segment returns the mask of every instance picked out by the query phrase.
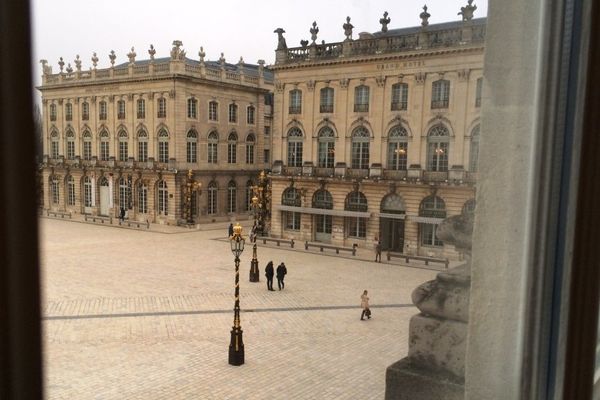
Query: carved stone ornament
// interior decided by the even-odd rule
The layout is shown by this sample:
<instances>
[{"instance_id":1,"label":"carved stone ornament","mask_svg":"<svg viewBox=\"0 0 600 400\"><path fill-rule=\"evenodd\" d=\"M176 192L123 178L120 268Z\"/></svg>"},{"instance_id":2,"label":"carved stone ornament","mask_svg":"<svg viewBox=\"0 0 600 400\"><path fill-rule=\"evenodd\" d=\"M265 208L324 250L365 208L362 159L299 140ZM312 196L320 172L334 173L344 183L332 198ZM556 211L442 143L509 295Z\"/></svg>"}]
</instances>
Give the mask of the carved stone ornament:
<instances>
[{"instance_id":1,"label":"carved stone ornament","mask_svg":"<svg viewBox=\"0 0 600 400\"><path fill-rule=\"evenodd\" d=\"M51 69L48 65L48 61L44 59L43 59L39 61L42 65L42 71L44 75L52 74L51 73Z\"/></svg>"},{"instance_id":2,"label":"carved stone ornament","mask_svg":"<svg viewBox=\"0 0 600 400\"><path fill-rule=\"evenodd\" d=\"M92 57L91 59L93 66L94 70L95 69L97 68L97 64L99 60L99 59L96 52L94 52Z\"/></svg>"},{"instance_id":3,"label":"carved stone ornament","mask_svg":"<svg viewBox=\"0 0 600 400\"><path fill-rule=\"evenodd\" d=\"M421 72L415 74L415 82L420 85L424 84L426 79L426 73L422 72Z\"/></svg>"},{"instance_id":4,"label":"carved stone ornament","mask_svg":"<svg viewBox=\"0 0 600 400\"><path fill-rule=\"evenodd\" d=\"M345 41L346 40L352 40L352 31L354 27L350 22L351 18L348 16L347 16L345 25L344 23L343 25L344 33L346 37Z\"/></svg>"},{"instance_id":5,"label":"carved stone ornament","mask_svg":"<svg viewBox=\"0 0 600 400\"><path fill-rule=\"evenodd\" d=\"M341 79L340 80L340 87L343 89L347 89L350 81L348 78L343 78Z\"/></svg>"},{"instance_id":6,"label":"carved stone ornament","mask_svg":"<svg viewBox=\"0 0 600 400\"><path fill-rule=\"evenodd\" d=\"M308 90L312 92L314 90L315 84L316 82L314 80L310 80L306 82Z\"/></svg>"},{"instance_id":7,"label":"carved stone ornament","mask_svg":"<svg viewBox=\"0 0 600 400\"><path fill-rule=\"evenodd\" d=\"M47 99L42 99L42 103L43 105L47 105L48 101Z\"/></svg>"},{"instance_id":8,"label":"carved stone ornament","mask_svg":"<svg viewBox=\"0 0 600 400\"><path fill-rule=\"evenodd\" d=\"M226 60L224 56L224 53L222 52L219 59L219 63L222 69L224 69Z\"/></svg>"},{"instance_id":9,"label":"carved stone ornament","mask_svg":"<svg viewBox=\"0 0 600 400\"><path fill-rule=\"evenodd\" d=\"M283 92L285 84L284 83L280 81L276 81L275 84L276 91L280 93Z\"/></svg>"},{"instance_id":10,"label":"carved stone ornament","mask_svg":"<svg viewBox=\"0 0 600 400\"><path fill-rule=\"evenodd\" d=\"M150 47L148 51L150 58L151 61L153 61L155 57L156 51L153 45L154 44L150 44Z\"/></svg>"},{"instance_id":11,"label":"carved stone ornament","mask_svg":"<svg viewBox=\"0 0 600 400\"><path fill-rule=\"evenodd\" d=\"M132 101L134 97L134 95L130 93L131 94L127 94L127 99L130 101Z\"/></svg>"},{"instance_id":12,"label":"carved stone ornament","mask_svg":"<svg viewBox=\"0 0 600 400\"><path fill-rule=\"evenodd\" d=\"M70 74L71 73L73 72L73 68L72 68L70 63L68 63L66 70L66 72Z\"/></svg>"},{"instance_id":13,"label":"carved stone ornament","mask_svg":"<svg viewBox=\"0 0 600 400\"><path fill-rule=\"evenodd\" d=\"M301 39L300 44L303 48L306 48L308 45L309 41L307 40L302 40Z\"/></svg>"},{"instance_id":14,"label":"carved stone ornament","mask_svg":"<svg viewBox=\"0 0 600 400\"><path fill-rule=\"evenodd\" d=\"M380 76L376 77L376 82L379 87L383 87L385 85L386 77L384 76Z\"/></svg>"},{"instance_id":15,"label":"carved stone ornament","mask_svg":"<svg viewBox=\"0 0 600 400\"><path fill-rule=\"evenodd\" d=\"M240 72L243 72L244 62L243 57L240 57L240 60L238 62L237 67Z\"/></svg>"},{"instance_id":16,"label":"carved stone ornament","mask_svg":"<svg viewBox=\"0 0 600 400\"><path fill-rule=\"evenodd\" d=\"M285 34L285 30L281 28L278 28L274 30L274 33L277 33L278 37L278 45L276 50L287 50L287 47L285 39L283 35L284 32Z\"/></svg>"},{"instance_id":17,"label":"carved stone ornament","mask_svg":"<svg viewBox=\"0 0 600 400\"><path fill-rule=\"evenodd\" d=\"M199 62L202 64L204 64L205 61L204 61L206 54L204 51L202 45L200 48L199 54L198 52L199 58Z\"/></svg>"},{"instance_id":18,"label":"carved stone ornament","mask_svg":"<svg viewBox=\"0 0 600 400\"><path fill-rule=\"evenodd\" d=\"M63 71L63 69L65 64L63 60L63 57L60 57L59 60L58 64L60 69L61 74Z\"/></svg>"},{"instance_id":19,"label":"carved stone ornament","mask_svg":"<svg viewBox=\"0 0 600 400\"><path fill-rule=\"evenodd\" d=\"M97 97L95 96L91 96L91 102L95 104L96 103Z\"/></svg>"},{"instance_id":20,"label":"carved stone ornament","mask_svg":"<svg viewBox=\"0 0 600 400\"><path fill-rule=\"evenodd\" d=\"M174 97L175 99L176 94L175 90L170 90L169 93L169 98L173 99Z\"/></svg>"},{"instance_id":21,"label":"carved stone ornament","mask_svg":"<svg viewBox=\"0 0 600 400\"><path fill-rule=\"evenodd\" d=\"M461 11L456 15L462 15L462 20L465 21L471 21L473 17L474 12L477 8L476 4L475 6L472 5L473 1L474 0L468 0L468 2L467 6L463 7L461 7Z\"/></svg>"},{"instance_id":22,"label":"carved stone ornament","mask_svg":"<svg viewBox=\"0 0 600 400\"><path fill-rule=\"evenodd\" d=\"M58 104L61 105L63 104L63 99L58 99Z\"/></svg>"},{"instance_id":23,"label":"carved stone ornament","mask_svg":"<svg viewBox=\"0 0 600 400\"><path fill-rule=\"evenodd\" d=\"M129 60L129 65L134 65L135 63L135 58L137 54L135 53L134 48L135 47L132 47L130 52L127 55L127 56Z\"/></svg>"},{"instance_id":24,"label":"carved stone ornament","mask_svg":"<svg viewBox=\"0 0 600 400\"><path fill-rule=\"evenodd\" d=\"M154 94L155 93L152 92L148 93L148 98L151 100L155 99L154 98Z\"/></svg>"},{"instance_id":25,"label":"carved stone ornament","mask_svg":"<svg viewBox=\"0 0 600 400\"><path fill-rule=\"evenodd\" d=\"M391 22L391 18L388 17L388 13L386 10L383 15L383 18L380 19L379 22L382 26L381 31L385 33L386 31L387 33L388 29L387 25Z\"/></svg>"},{"instance_id":26,"label":"carved stone ornament","mask_svg":"<svg viewBox=\"0 0 600 400\"><path fill-rule=\"evenodd\" d=\"M180 47L183 45L182 41L178 40L174 40L172 43L173 46L170 54L171 56L171 60L176 61L176 60L183 61L185 58L185 51Z\"/></svg>"},{"instance_id":27,"label":"carved stone ornament","mask_svg":"<svg viewBox=\"0 0 600 400\"><path fill-rule=\"evenodd\" d=\"M76 55L76 59L74 61L77 71L81 71L81 66L82 62L79 55Z\"/></svg>"},{"instance_id":28,"label":"carved stone ornament","mask_svg":"<svg viewBox=\"0 0 600 400\"><path fill-rule=\"evenodd\" d=\"M429 23L428 20L431 15L427 12L427 7L425 4L423 7L423 11L420 15L420 17L422 20L421 24L423 28L424 27L428 26Z\"/></svg>"},{"instance_id":29,"label":"carved stone ornament","mask_svg":"<svg viewBox=\"0 0 600 400\"><path fill-rule=\"evenodd\" d=\"M110 63L111 63L111 67L114 67L115 62L116 58L116 54L115 53L112 49L109 55Z\"/></svg>"},{"instance_id":30,"label":"carved stone ornament","mask_svg":"<svg viewBox=\"0 0 600 400\"><path fill-rule=\"evenodd\" d=\"M313 21L312 26L312 28L308 31L312 34L311 35L312 44L316 44L317 36L319 29L317 26L317 25L316 21Z\"/></svg>"}]
</instances>

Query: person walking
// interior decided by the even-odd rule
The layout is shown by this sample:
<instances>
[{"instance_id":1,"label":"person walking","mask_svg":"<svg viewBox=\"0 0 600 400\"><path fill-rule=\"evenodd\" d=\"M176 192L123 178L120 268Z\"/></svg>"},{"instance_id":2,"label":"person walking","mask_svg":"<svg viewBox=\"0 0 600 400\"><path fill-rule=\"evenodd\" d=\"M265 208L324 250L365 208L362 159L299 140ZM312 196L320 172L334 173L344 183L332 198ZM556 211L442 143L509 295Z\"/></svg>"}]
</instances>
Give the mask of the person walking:
<instances>
[{"instance_id":1,"label":"person walking","mask_svg":"<svg viewBox=\"0 0 600 400\"><path fill-rule=\"evenodd\" d=\"M382 251L381 240L379 239L375 239L377 240L377 244L375 245L375 249L376 253L375 262L381 262L381 249Z\"/></svg>"},{"instance_id":2,"label":"person walking","mask_svg":"<svg viewBox=\"0 0 600 400\"><path fill-rule=\"evenodd\" d=\"M278 282L278 286L279 290L285 289L284 288L284 277L287 273L287 270L285 265L283 262L277 267L276 272Z\"/></svg>"},{"instance_id":3,"label":"person walking","mask_svg":"<svg viewBox=\"0 0 600 400\"><path fill-rule=\"evenodd\" d=\"M233 225L231 222L228 228L228 237L232 237L234 233Z\"/></svg>"},{"instance_id":4,"label":"person walking","mask_svg":"<svg viewBox=\"0 0 600 400\"><path fill-rule=\"evenodd\" d=\"M120 210L119 218L121 222L124 222L125 216L125 211L124 207L121 207Z\"/></svg>"},{"instance_id":5,"label":"person walking","mask_svg":"<svg viewBox=\"0 0 600 400\"><path fill-rule=\"evenodd\" d=\"M274 271L273 262L269 261L266 266L265 270L265 274L267 281L267 287L269 291L274 291L273 286L273 281Z\"/></svg>"},{"instance_id":6,"label":"person walking","mask_svg":"<svg viewBox=\"0 0 600 400\"><path fill-rule=\"evenodd\" d=\"M371 314L369 306L369 302L368 291L364 290L363 294L361 296L361 305L362 309L361 320L364 320L365 315L369 319L371 318Z\"/></svg>"}]
</instances>

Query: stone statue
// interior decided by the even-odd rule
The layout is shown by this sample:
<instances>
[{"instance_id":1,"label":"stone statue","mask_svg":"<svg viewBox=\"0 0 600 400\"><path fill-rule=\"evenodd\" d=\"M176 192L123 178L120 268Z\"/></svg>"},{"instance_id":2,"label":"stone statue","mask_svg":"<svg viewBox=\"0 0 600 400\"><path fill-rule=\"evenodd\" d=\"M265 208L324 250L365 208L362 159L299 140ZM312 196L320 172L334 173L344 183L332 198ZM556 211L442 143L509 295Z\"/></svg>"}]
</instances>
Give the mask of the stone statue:
<instances>
[{"instance_id":1,"label":"stone statue","mask_svg":"<svg viewBox=\"0 0 600 400\"><path fill-rule=\"evenodd\" d=\"M60 69L61 74L63 71L64 66L65 64L63 60L63 57L60 57L58 64Z\"/></svg>"},{"instance_id":2,"label":"stone statue","mask_svg":"<svg viewBox=\"0 0 600 400\"><path fill-rule=\"evenodd\" d=\"M387 25L391 22L391 18L388 17L388 13L386 10L383 15L383 18L380 19L379 22L382 26L381 31L383 32L387 32L388 30Z\"/></svg>"},{"instance_id":3,"label":"stone statue","mask_svg":"<svg viewBox=\"0 0 600 400\"><path fill-rule=\"evenodd\" d=\"M114 51L115 50L111 50L111 51L109 55L110 62L112 67L114 67L116 56L116 55Z\"/></svg>"},{"instance_id":4,"label":"stone statue","mask_svg":"<svg viewBox=\"0 0 600 400\"><path fill-rule=\"evenodd\" d=\"M423 7L423 11L420 15L420 17L422 20L422 21L421 25L424 27L428 26L429 23L428 20L431 15L427 12L427 7L425 4Z\"/></svg>"},{"instance_id":5,"label":"stone statue","mask_svg":"<svg viewBox=\"0 0 600 400\"><path fill-rule=\"evenodd\" d=\"M282 34L286 32L282 28L278 28L273 32L278 34L278 45L276 50L287 50L287 47L285 39Z\"/></svg>"},{"instance_id":6,"label":"stone statue","mask_svg":"<svg viewBox=\"0 0 600 400\"><path fill-rule=\"evenodd\" d=\"M307 40L301 40L300 43L303 48L304 48L308 45L309 41Z\"/></svg>"},{"instance_id":7,"label":"stone statue","mask_svg":"<svg viewBox=\"0 0 600 400\"><path fill-rule=\"evenodd\" d=\"M76 59L74 61L77 71L81 71L81 66L82 62L79 55L76 55Z\"/></svg>"},{"instance_id":8,"label":"stone statue","mask_svg":"<svg viewBox=\"0 0 600 400\"><path fill-rule=\"evenodd\" d=\"M42 65L42 69L43 75L47 75L51 74L51 67L48 66L48 61L44 59L42 59L39 61Z\"/></svg>"},{"instance_id":9,"label":"stone statue","mask_svg":"<svg viewBox=\"0 0 600 400\"><path fill-rule=\"evenodd\" d=\"M98 53L94 52L92 57L91 60L93 64L93 68L96 69L98 61L99 61L99 57L98 59L97 54Z\"/></svg>"},{"instance_id":10,"label":"stone statue","mask_svg":"<svg viewBox=\"0 0 600 400\"><path fill-rule=\"evenodd\" d=\"M71 73L73 72L73 68L72 68L70 63L68 63L66 70L66 72L70 74Z\"/></svg>"},{"instance_id":11,"label":"stone statue","mask_svg":"<svg viewBox=\"0 0 600 400\"><path fill-rule=\"evenodd\" d=\"M226 60L224 56L224 53L222 52L219 59L219 63L223 69L225 66L225 64Z\"/></svg>"},{"instance_id":12,"label":"stone statue","mask_svg":"<svg viewBox=\"0 0 600 400\"><path fill-rule=\"evenodd\" d=\"M352 40L352 31L354 26L350 23L351 18L348 16L347 16L345 25L344 23L343 25L344 33L346 37L346 40Z\"/></svg>"},{"instance_id":13,"label":"stone statue","mask_svg":"<svg viewBox=\"0 0 600 400\"><path fill-rule=\"evenodd\" d=\"M241 70L243 69L244 63L243 57L240 57L240 59L237 66L238 66L238 70L242 71Z\"/></svg>"},{"instance_id":14,"label":"stone statue","mask_svg":"<svg viewBox=\"0 0 600 400\"><path fill-rule=\"evenodd\" d=\"M311 34L312 44L316 44L317 35L319 31L319 29L317 26L317 24L315 20L312 25L312 27L309 31Z\"/></svg>"},{"instance_id":15,"label":"stone statue","mask_svg":"<svg viewBox=\"0 0 600 400\"><path fill-rule=\"evenodd\" d=\"M150 60L154 60L156 51L154 48L154 47L151 43L150 46L150 50L149 48L148 52L150 56Z\"/></svg>"},{"instance_id":16,"label":"stone statue","mask_svg":"<svg viewBox=\"0 0 600 400\"><path fill-rule=\"evenodd\" d=\"M204 64L204 60L206 53L204 51L202 45L198 54L199 56L199 60L201 64Z\"/></svg>"},{"instance_id":17,"label":"stone statue","mask_svg":"<svg viewBox=\"0 0 600 400\"><path fill-rule=\"evenodd\" d=\"M134 47L132 47L130 52L127 55L127 56L129 59L129 65L133 65L135 64L135 60L136 54L134 50Z\"/></svg>"},{"instance_id":18,"label":"stone statue","mask_svg":"<svg viewBox=\"0 0 600 400\"><path fill-rule=\"evenodd\" d=\"M472 20L474 12L477 8L477 6L476 5L472 6L473 0L468 0L468 2L467 6L463 7L461 7L461 11L456 15L462 15L462 20L464 21L468 21Z\"/></svg>"},{"instance_id":19,"label":"stone statue","mask_svg":"<svg viewBox=\"0 0 600 400\"><path fill-rule=\"evenodd\" d=\"M183 44L182 41L178 40L174 40L172 44L174 46L173 47L170 54L171 56L171 60L179 60L181 61L185 59L185 51L180 48Z\"/></svg>"}]
</instances>

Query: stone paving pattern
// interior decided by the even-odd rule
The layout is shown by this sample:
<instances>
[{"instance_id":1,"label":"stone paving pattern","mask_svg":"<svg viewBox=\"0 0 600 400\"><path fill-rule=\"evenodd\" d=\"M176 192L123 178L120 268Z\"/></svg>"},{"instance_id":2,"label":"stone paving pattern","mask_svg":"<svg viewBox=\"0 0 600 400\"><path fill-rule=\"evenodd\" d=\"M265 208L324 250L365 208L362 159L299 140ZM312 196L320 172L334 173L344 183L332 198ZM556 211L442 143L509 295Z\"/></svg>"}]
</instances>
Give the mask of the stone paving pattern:
<instances>
[{"instance_id":1,"label":"stone paving pattern","mask_svg":"<svg viewBox=\"0 0 600 400\"><path fill-rule=\"evenodd\" d=\"M41 218L43 326L46 399L384 399L386 367L406 355L408 346L408 320L416 311L410 300L411 291L421 283L434 278L437 271L306 252L266 246L257 248L262 282L252 284L248 279L252 249L248 243L241 259L240 288L246 364L238 367L227 365L228 347L233 318L234 266L224 226L216 230L187 230L179 228L159 231L144 231ZM269 259L277 265L284 260L288 270L284 291L267 292L263 269ZM360 296L364 289L369 289L373 313L371 321L360 321Z\"/></svg>"}]
</instances>

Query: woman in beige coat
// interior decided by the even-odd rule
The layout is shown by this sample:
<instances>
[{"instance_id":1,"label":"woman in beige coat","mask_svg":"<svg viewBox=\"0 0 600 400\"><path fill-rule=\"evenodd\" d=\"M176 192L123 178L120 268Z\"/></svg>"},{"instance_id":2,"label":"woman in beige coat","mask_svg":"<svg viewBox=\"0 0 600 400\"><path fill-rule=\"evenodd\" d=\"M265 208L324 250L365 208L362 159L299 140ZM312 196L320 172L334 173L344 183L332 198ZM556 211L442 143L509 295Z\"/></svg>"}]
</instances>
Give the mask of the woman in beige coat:
<instances>
[{"instance_id":1,"label":"woman in beige coat","mask_svg":"<svg viewBox=\"0 0 600 400\"><path fill-rule=\"evenodd\" d=\"M361 305L362 309L361 320L365 320L364 319L365 314L369 320L371 318L371 314L369 306L369 302L368 291L364 290L363 294L361 296Z\"/></svg>"}]
</instances>

